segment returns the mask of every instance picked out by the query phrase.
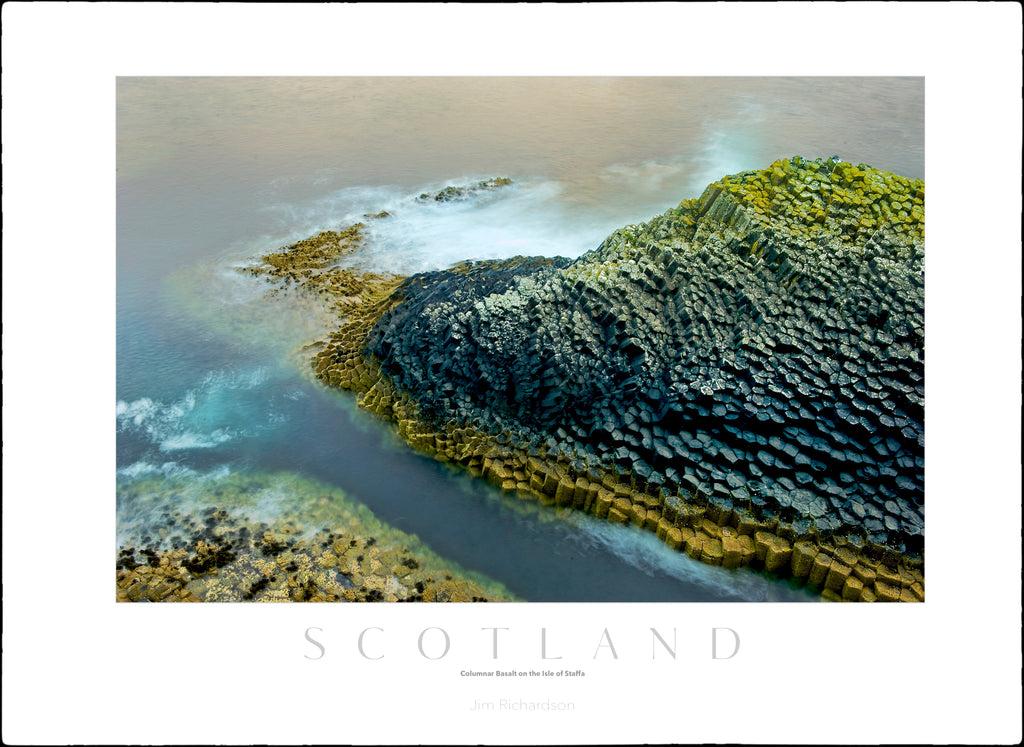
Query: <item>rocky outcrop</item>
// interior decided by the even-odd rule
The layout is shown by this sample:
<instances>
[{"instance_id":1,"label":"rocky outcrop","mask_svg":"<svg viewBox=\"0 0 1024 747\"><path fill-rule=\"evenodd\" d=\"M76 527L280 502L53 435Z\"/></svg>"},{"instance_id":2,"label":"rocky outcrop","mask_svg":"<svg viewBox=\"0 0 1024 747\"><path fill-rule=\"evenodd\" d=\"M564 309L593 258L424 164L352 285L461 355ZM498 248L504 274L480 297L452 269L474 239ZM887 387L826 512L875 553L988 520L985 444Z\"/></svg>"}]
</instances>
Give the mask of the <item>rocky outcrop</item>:
<instances>
[{"instance_id":1,"label":"rocky outcrop","mask_svg":"<svg viewBox=\"0 0 1024 747\"><path fill-rule=\"evenodd\" d=\"M179 506L180 494L189 489L170 482L128 484L118 486L118 505L138 504L162 518L137 531L126 530L116 561L116 600L122 602L344 602L348 601L457 602L516 601L501 585L469 575L437 556L415 538L378 521L368 510L327 486L284 476L257 475L224 477L212 485L209 498L217 504ZM251 518L255 506L264 514L269 503L279 513L262 522Z\"/></svg>"},{"instance_id":2,"label":"rocky outcrop","mask_svg":"<svg viewBox=\"0 0 1024 747\"><path fill-rule=\"evenodd\" d=\"M324 381L361 392L364 405L392 419L410 442L442 459L458 462L509 491L649 528L671 545L707 563L758 568L807 580L830 598L852 600L923 600L924 504L923 183L861 165L796 157L760 170L729 176L648 223L625 227L576 261L521 258L471 264L407 278L393 293L386 289L370 313L345 324L313 362Z\"/></svg>"},{"instance_id":3,"label":"rocky outcrop","mask_svg":"<svg viewBox=\"0 0 1024 747\"><path fill-rule=\"evenodd\" d=\"M450 185L435 193L423 193L417 199L421 202L453 202L467 200L478 196L482 193L489 192L512 185L512 180L507 177L496 177L467 186L454 186Z\"/></svg>"}]
</instances>

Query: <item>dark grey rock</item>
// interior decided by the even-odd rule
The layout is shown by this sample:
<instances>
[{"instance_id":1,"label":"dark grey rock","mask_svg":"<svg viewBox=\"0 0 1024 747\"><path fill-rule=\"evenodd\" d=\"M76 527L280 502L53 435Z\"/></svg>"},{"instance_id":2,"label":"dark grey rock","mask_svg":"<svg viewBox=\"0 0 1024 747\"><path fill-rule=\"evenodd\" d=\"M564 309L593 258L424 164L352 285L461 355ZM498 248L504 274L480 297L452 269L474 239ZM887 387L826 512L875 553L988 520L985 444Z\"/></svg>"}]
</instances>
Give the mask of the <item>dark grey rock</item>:
<instances>
[{"instance_id":1,"label":"dark grey rock","mask_svg":"<svg viewBox=\"0 0 1024 747\"><path fill-rule=\"evenodd\" d=\"M831 532L854 522L877 522L863 530L909 538L913 515L923 526L923 336L923 251L883 232L873 238L869 255L840 235L809 243L748 221L740 233L719 221L741 219L742 211L708 195L705 214L693 216L686 203L642 225L617 231L579 260L528 258L464 264L455 270L412 276L399 291L405 300L381 318L370 334L368 348L399 387L413 395L428 416L488 425L495 433L510 430L555 452L586 454L654 485L678 480L682 490L693 492L714 473L704 494L725 491L734 499L748 479L768 485L762 493L750 488L751 504L767 516L780 507L815 520L814 529ZM872 500L893 501L900 510L879 512ZM764 253L749 253L755 241Z\"/></svg>"}]
</instances>

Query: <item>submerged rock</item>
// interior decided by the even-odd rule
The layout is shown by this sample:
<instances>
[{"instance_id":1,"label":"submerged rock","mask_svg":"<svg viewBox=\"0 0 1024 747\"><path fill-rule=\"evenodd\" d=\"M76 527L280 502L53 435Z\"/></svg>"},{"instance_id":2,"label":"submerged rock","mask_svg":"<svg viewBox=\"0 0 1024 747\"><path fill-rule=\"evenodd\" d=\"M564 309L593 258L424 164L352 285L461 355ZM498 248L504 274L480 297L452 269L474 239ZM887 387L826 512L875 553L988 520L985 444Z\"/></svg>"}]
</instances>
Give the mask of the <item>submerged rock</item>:
<instances>
[{"instance_id":1,"label":"submerged rock","mask_svg":"<svg viewBox=\"0 0 1024 747\"><path fill-rule=\"evenodd\" d=\"M419 540L377 520L368 509L326 485L285 474L215 477L208 485L170 478L130 480L118 485L118 501L123 510L119 532L122 536L116 563L116 597L118 602L241 602L445 601L460 602L517 601L504 587L484 577L467 572L437 556ZM139 536L151 523L146 517L162 514L168 521ZM253 516L265 516L270 522L259 521Z\"/></svg>"},{"instance_id":2,"label":"submerged rock","mask_svg":"<svg viewBox=\"0 0 1024 747\"><path fill-rule=\"evenodd\" d=\"M578 260L533 258L473 263L408 278L356 322L349 320L313 364L324 381L362 392L363 405L395 420L407 441L446 460L458 462L509 490L649 528L694 557L714 564L751 565L806 579L841 599L882 597L845 562L816 574L817 556L792 552L792 542L811 542L817 554L849 547L864 563L919 568L923 565L924 282L923 182L832 158L810 162L798 157L723 179L649 222L625 227ZM770 531L761 551L746 554L703 524L737 529L739 537Z\"/></svg>"},{"instance_id":3,"label":"submerged rock","mask_svg":"<svg viewBox=\"0 0 1024 747\"><path fill-rule=\"evenodd\" d=\"M512 180L507 177L495 177L467 186L448 186L435 193L423 193L417 199L422 202L448 202L465 200L483 193L512 185Z\"/></svg>"}]
</instances>

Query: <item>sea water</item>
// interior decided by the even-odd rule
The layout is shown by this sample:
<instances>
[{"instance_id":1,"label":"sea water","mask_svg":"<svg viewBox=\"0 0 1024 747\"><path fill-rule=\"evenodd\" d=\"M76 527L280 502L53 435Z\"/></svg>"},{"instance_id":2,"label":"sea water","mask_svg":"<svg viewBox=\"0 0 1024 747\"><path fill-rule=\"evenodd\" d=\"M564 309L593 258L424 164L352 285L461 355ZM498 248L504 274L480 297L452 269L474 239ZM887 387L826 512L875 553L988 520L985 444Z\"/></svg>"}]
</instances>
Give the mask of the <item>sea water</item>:
<instances>
[{"instance_id":1,"label":"sea water","mask_svg":"<svg viewBox=\"0 0 1024 747\"><path fill-rule=\"evenodd\" d=\"M121 78L117 85L117 475L119 486L156 479L214 485L218 477L250 473L291 474L335 486L392 526L417 536L439 555L497 580L521 598L538 601L807 601L814 597L781 581L702 565L665 546L648 532L522 501L406 447L389 425L356 407L352 395L327 389L311 378L305 344L324 336L333 321L299 295L268 297L269 285L240 271L266 253L322 230L342 228L386 209L390 218L367 221L368 243L344 262L362 270L403 274L445 268L459 261L525 255L578 257L620 226L644 221L691 197L725 174L765 167L778 158L832 156L923 179L923 79L643 78ZM417 201L419 194L495 176L511 176L512 187L455 204ZM119 505L119 524L145 525L145 515Z\"/></svg>"}]
</instances>

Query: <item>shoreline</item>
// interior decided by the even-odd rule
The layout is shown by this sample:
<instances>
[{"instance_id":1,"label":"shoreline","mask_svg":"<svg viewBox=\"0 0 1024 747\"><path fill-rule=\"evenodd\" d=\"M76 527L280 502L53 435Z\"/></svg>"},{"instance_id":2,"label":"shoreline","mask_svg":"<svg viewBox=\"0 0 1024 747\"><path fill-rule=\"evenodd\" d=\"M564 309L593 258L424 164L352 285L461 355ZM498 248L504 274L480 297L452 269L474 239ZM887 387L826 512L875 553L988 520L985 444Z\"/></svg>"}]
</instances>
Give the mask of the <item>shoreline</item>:
<instances>
[{"instance_id":1,"label":"shoreline","mask_svg":"<svg viewBox=\"0 0 1024 747\"><path fill-rule=\"evenodd\" d=\"M500 584L464 570L433 553L418 538L382 523L364 506L348 499L340 490L321 483L280 473L236 476L208 481L198 496L185 493L191 486L163 478L118 484L119 505L147 518L124 522L116 563L116 601L121 602L332 602L380 601L401 602L494 602L519 601ZM286 506L275 505L284 494ZM150 520L159 514L161 522Z\"/></svg>"},{"instance_id":2,"label":"shoreline","mask_svg":"<svg viewBox=\"0 0 1024 747\"><path fill-rule=\"evenodd\" d=\"M478 427L466 413L481 412L468 408L445 418L428 412L381 367L382 324L405 324L404 316L424 313L400 306L418 289L402 277L365 274L330 267L330 262L360 248L362 223L340 232L324 232L270 256L275 260L249 272L273 280L293 281L325 298L341 316L340 328L314 347L312 366L318 379L330 386L356 392L359 405L396 424L399 435L415 448L443 462L451 462L521 498L559 507L571 507L619 524L631 523L654 533L669 546L703 562L728 568L747 567L802 581L830 601L924 601L923 533L920 552L881 541L818 509L809 522L752 494L747 501L724 499L706 484L666 477L632 455L622 464L572 458L553 438L522 441L529 429L514 430L485 410L487 426ZM703 196L645 224L616 231L601 247L559 271L575 274L577 286L607 272L615 273L623 251L642 260L634 248L653 235L664 240L667 230L681 230L694 241L729 241L733 251L748 252L754 262L774 262L789 286L802 279L783 250L775 249L780 233L800 245L820 240L826 227L838 247L886 240L895 246L923 247L923 182L836 161L808 162L798 158L777 162L765 170L725 178L708 187ZM502 261L466 262L439 273L426 273L420 284L456 282L455 289L472 286L476 277L511 276L554 265L560 260L518 258ZM805 183L817 172L823 184L834 172L855 188L810 194ZM762 239L758 226L768 223L773 240ZM777 211L780 193L786 201L781 225ZM558 429L561 442L573 441L565 430ZM874 189L881 197L870 200L863 195ZM387 219L383 213L367 219Z\"/></svg>"}]
</instances>

